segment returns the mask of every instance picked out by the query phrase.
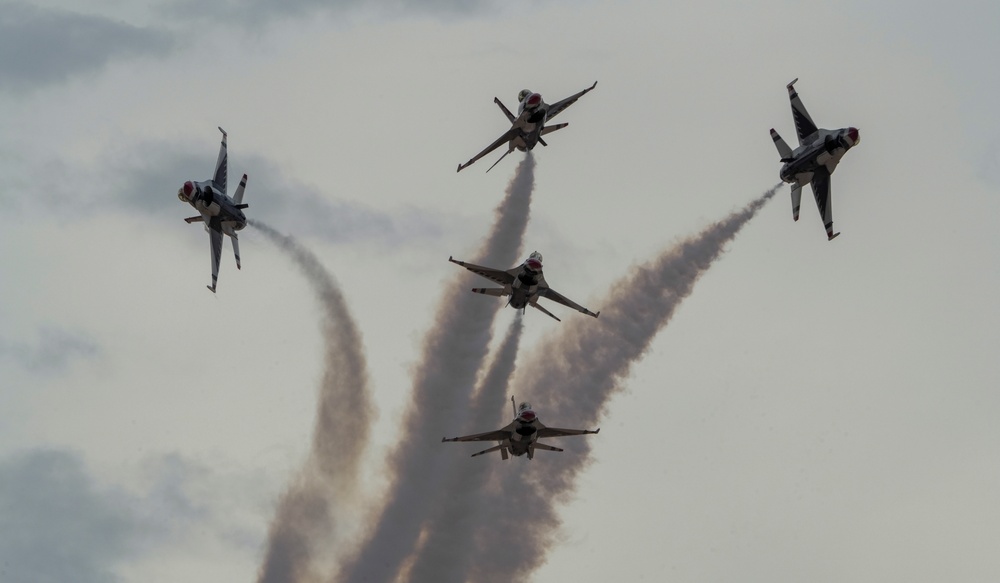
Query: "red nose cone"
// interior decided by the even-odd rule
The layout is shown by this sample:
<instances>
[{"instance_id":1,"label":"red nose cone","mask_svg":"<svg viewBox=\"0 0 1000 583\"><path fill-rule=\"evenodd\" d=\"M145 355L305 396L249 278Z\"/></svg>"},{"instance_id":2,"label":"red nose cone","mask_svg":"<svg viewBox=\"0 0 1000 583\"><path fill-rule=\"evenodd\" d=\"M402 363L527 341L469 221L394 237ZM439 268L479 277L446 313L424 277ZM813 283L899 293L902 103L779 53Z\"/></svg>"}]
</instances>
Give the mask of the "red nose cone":
<instances>
[{"instance_id":1,"label":"red nose cone","mask_svg":"<svg viewBox=\"0 0 1000 583\"><path fill-rule=\"evenodd\" d=\"M859 140L859 132L857 128L849 127L848 137L856 144Z\"/></svg>"},{"instance_id":2,"label":"red nose cone","mask_svg":"<svg viewBox=\"0 0 1000 583\"><path fill-rule=\"evenodd\" d=\"M527 105L533 107L538 106L541 102L541 94L535 93L528 97L527 101Z\"/></svg>"},{"instance_id":3,"label":"red nose cone","mask_svg":"<svg viewBox=\"0 0 1000 583\"><path fill-rule=\"evenodd\" d=\"M192 193L194 189L193 185L191 181L186 181L183 186L183 191L185 195L190 196Z\"/></svg>"},{"instance_id":4,"label":"red nose cone","mask_svg":"<svg viewBox=\"0 0 1000 583\"><path fill-rule=\"evenodd\" d=\"M542 266L541 262L533 258L526 261L528 268L534 271L538 271L541 270Z\"/></svg>"},{"instance_id":5,"label":"red nose cone","mask_svg":"<svg viewBox=\"0 0 1000 583\"><path fill-rule=\"evenodd\" d=\"M521 412L521 418L525 421L533 421L536 416L534 412L530 410L526 410Z\"/></svg>"}]
</instances>

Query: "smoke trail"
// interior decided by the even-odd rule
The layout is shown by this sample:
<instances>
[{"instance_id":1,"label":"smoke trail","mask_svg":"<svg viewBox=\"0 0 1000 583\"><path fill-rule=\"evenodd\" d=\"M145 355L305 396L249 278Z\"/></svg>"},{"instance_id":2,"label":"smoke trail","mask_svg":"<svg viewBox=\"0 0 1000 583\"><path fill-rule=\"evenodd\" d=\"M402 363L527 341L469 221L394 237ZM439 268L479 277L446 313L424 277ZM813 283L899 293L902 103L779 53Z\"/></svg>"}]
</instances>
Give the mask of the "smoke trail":
<instances>
[{"instance_id":1,"label":"smoke trail","mask_svg":"<svg viewBox=\"0 0 1000 583\"><path fill-rule=\"evenodd\" d=\"M465 283L468 277L463 271L445 290L432 327L423 344L422 356L415 371L411 401L404 416L400 434L405 437L389 456L388 467L391 473L386 505L357 554L343 566L339 578L349 581L393 581L400 571L405 560L412 555L427 515L425 509L439 508L454 494L443 487L446 470L454 463L468 461L459 457L443 455L438 440L452 419L462 419L466 413L473 385L487 352L498 304L471 293ZM494 223L477 256L477 261L491 266L513 266L521 253L523 236L527 225L534 182L534 160L530 152L517 168L503 200L494 211Z\"/></svg>"},{"instance_id":2,"label":"smoke trail","mask_svg":"<svg viewBox=\"0 0 1000 583\"><path fill-rule=\"evenodd\" d=\"M312 547L332 532L334 514L356 498L359 463L368 441L371 424L375 415L361 335L338 285L314 255L291 237L283 235L260 221L250 223L292 259L311 285L323 309L322 330L325 346L324 371L319 391L317 412L310 455L303 470L295 479L281 500L270 528L266 556L258 575L258 583L287 583L302 580L310 574Z\"/></svg>"},{"instance_id":3,"label":"smoke trail","mask_svg":"<svg viewBox=\"0 0 1000 583\"><path fill-rule=\"evenodd\" d=\"M778 190L778 184L743 208L666 251L648 263L634 268L613 286L607 298L598 304L602 307L601 319L575 319L564 323L557 336L545 342L546 350L525 364L517 381L523 382L526 392L545 413L546 418L581 427L591 427L597 423L611 397L620 391L632 365L644 355L658 331L668 323L682 301L690 295L696 282L722 254L726 246ZM573 445L581 454L559 454L546 457L545 471L529 473L517 501L519 512L515 515L494 501L483 499L477 503L488 511L476 527L475 535L479 543L472 560L475 569L467 576L455 580L486 580L507 581L523 578L542 565L560 524L555 504L565 501L574 490L576 476L589 464L590 441L581 438ZM530 528L524 528L524 516L530 516Z\"/></svg>"},{"instance_id":4,"label":"smoke trail","mask_svg":"<svg viewBox=\"0 0 1000 583\"><path fill-rule=\"evenodd\" d=\"M429 517L424 525L426 536L409 571L409 581L464 581L466 573L472 568L472 552L476 542L470 536L482 523L480 503L500 453L494 454L494 459L476 460L468 459L471 452L468 447L456 446L455 457L443 488L450 494L442 508L428 510ZM478 390L464 422L457 420L455 429L449 430L449 435L486 432L501 427L498 423L502 413L507 411L507 389L516 367L516 358L523 326L520 314L512 322Z\"/></svg>"}]
</instances>

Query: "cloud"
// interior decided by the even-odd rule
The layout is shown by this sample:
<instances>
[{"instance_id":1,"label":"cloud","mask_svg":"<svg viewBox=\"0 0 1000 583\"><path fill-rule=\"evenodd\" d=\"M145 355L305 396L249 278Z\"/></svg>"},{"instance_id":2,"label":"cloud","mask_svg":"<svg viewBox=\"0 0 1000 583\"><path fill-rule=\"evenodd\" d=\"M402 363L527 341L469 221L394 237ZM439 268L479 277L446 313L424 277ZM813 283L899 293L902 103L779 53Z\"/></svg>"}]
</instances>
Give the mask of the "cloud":
<instances>
[{"instance_id":1,"label":"cloud","mask_svg":"<svg viewBox=\"0 0 1000 583\"><path fill-rule=\"evenodd\" d=\"M37 581L42 582L71 581L81 583L117 581L113 569L116 563L135 553L134 539L141 529L122 501L128 497L121 492L97 487L85 470L79 457L64 451L35 451L0 461L0 580L15 582Z\"/></svg>"},{"instance_id":2,"label":"cloud","mask_svg":"<svg viewBox=\"0 0 1000 583\"><path fill-rule=\"evenodd\" d=\"M100 70L114 58L163 55L171 51L175 43L167 33L149 28L142 28L98 16L81 14L68 11L41 8L24 3L3 3L0 13L0 86L8 90L23 92L49 85L62 83L77 75L93 73Z\"/></svg>"},{"instance_id":3,"label":"cloud","mask_svg":"<svg viewBox=\"0 0 1000 583\"><path fill-rule=\"evenodd\" d=\"M212 2L203 2L196 0L174 0L163 4L160 10L166 16L182 21L234 23L251 27L264 25L281 18L302 18L325 13L340 14L364 11L382 16L436 16L465 17L494 10L499 4L491 0L378 0L374 1L358 0L289 0L285 1L265 0L216 0Z\"/></svg>"},{"instance_id":4,"label":"cloud","mask_svg":"<svg viewBox=\"0 0 1000 583\"><path fill-rule=\"evenodd\" d=\"M65 371L73 360L79 358L92 358L100 355L100 348L94 340L84 334L51 327L42 327L38 332L37 342L29 342L0 338L0 362L9 359L30 372L39 373L60 373Z\"/></svg>"},{"instance_id":5,"label":"cloud","mask_svg":"<svg viewBox=\"0 0 1000 583\"><path fill-rule=\"evenodd\" d=\"M185 556L234 549L250 557L259 549L264 533L262 522L275 486L259 472L229 467L224 460L199 461L173 453L153 455L143 459L131 477L138 480L137 488L102 484L78 453L60 449L35 449L0 458L0 581L16 583L35 582L113 583L122 579L116 573L126 569L131 573L143 572L142 562L149 560L154 569L161 557L181 551Z\"/></svg>"}]
</instances>

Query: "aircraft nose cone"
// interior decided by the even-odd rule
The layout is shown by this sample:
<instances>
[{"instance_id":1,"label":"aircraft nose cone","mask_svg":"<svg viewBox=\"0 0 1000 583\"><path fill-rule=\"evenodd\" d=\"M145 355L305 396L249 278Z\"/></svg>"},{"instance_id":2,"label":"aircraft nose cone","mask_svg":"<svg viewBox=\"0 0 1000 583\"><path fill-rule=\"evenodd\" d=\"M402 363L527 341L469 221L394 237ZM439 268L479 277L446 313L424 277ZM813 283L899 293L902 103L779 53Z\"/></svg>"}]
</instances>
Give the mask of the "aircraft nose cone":
<instances>
[{"instance_id":1,"label":"aircraft nose cone","mask_svg":"<svg viewBox=\"0 0 1000 583\"><path fill-rule=\"evenodd\" d=\"M542 267L541 262L537 260L532 258L533 259L528 259L526 263L529 268L534 271L539 271Z\"/></svg>"},{"instance_id":2,"label":"aircraft nose cone","mask_svg":"<svg viewBox=\"0 0 1000 583\"><path fill-rule=\"evenodd\" d=\"M848 132L848 136L854 144L858 143L860 139L859 131L857 128L851 127Z\"/></svg>"},{"instance_id":3,"label":"aircraft nose cone","mask_svg":"<svg viewBox=\"0 0 1000 583\"><path fill-rule=\"evenodd\" d=\"M535 93L528 97L527 101L527 105L533 107L538 106L541 102L541 97L539 93Z\"/></svg>"},{"instance_id":4,"label":"aircraft nose cone","mask_svg":"<svg viewBox=\"0 0 1000 583\"><path fill-rule=\"evenodd\" d=\"M534 412L530 410L522 411L521 416L522 420L530 422L534 420L536 416Z\"/></svg>"},{"instance_id":5,"label":"aircraft nose cone","mask_svg":"<svg viewBox=\"0 0 1000 583\"><path fill-rule=\"evenodd\" d=\"M194 189L193 185L191 181L186 181L183 185L183 192L184 192L186 196L190 197Z\"/></svg>"}]
</instances>

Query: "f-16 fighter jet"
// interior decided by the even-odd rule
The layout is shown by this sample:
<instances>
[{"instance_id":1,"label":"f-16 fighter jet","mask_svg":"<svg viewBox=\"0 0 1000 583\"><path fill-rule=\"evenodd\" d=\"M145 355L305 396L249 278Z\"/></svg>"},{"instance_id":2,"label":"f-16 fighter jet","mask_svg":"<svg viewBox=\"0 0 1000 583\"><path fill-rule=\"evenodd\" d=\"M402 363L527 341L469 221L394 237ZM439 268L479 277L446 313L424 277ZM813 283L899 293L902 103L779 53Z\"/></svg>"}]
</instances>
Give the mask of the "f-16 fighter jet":
<instances>
[{"instance_id":1,"label":"f-16 fighter jet","mask_svg":"<svg viewBox=\"0 0 1000 583\"><path fill-rule=\"evenodd\" d=\"M566 127L569 123L564 123L546 126L546 122L550 120L574 103L582 96L596 87L597 81L593 85L567 98L552 104L546 104L539 93L524 89L518 94L519 108L516 117L495 97L494 101L504 113L512 125L510 129L482 151L464 164L459 165L457 171L460 171L506 143L509 149L486 172L491 169L507 155L516 149L522 151L532 150L537 143L547 146L542 136Z\"/></svg>"},{"instance_id":2,"label":"f-16 fighter jet","mask_svg":"<svg viewBox=\"0 0 1000 583\"><path fill-rule=\"evenodd\" d=\"M833 231L831 192L831 175L846 152L860 142L858 128L850 127L836 130L818 129L808 113L793 86L799 79L795 79L787 85L799 146L793 151L773 128L769 131L784 164L779 172L780 180L791 184L791 195L794 220L798 221L802 186L810 184L830 241L840 234Z\"/></svg>"},{"instance_id":3,"label":"f-16 fighter jet","mask_svg":"<svg viewBox=\"0 0 1000 583\"><path fill-rule=\"evenodd\" d=\"M223 237L223 233L231 237L237 268L241 268L237 232L247 225L247 219L242 210L249 206L242 202L248 175L244 174L231 199L227 194L227 133L219 126L223 136L214 174L211 179L202 182L186 181L178 191L178 198L194 207L201 215L184 219L188 223L203 222L210 236L210 241L212 268L212 284L207 288L215 294L220 263Z\"/></svg>"},{"instance_id":4,"label":"f-16 fighter jet","mask_svg":"<svg viewBox=\"0 0 1000 583\"><path fill-rule=\"evenodd\" d=\"M539 298L544 297L578 311L596 318L601 312L594 313L549 288L542 272L542 255L535 250L522 265L506 270L500 270L455 260L449 256L449 261L457 264L483 277L502 285L502 288L472 288L472 292L499 297L511 296L508 305L523 312L529 305L557 320L562 321L537 303Z\"/></svg>"},{"instance_id":5,"label":"f-16 fighter jet","mask_svg":"<svg viewBox=\"0 0 1000 583\"><path fill-rule=\"evenodd\" d=\"M541 438L591 434L597 434L600 430L563 429L547 427L539 421L529 402L523 402L514 411L515 419L509 424L503 428L495 431L461 437L449 438L443 438L441 442L497 441L498 445L476 453L472 457L499 450L503 460L507 460L510 455L519 456L527 454L529 460L533 459L535 449L539 449L560 452L564 449L537 442ZM512 407L515 399L511 397Z\"/></svg>"}]
</instances>

